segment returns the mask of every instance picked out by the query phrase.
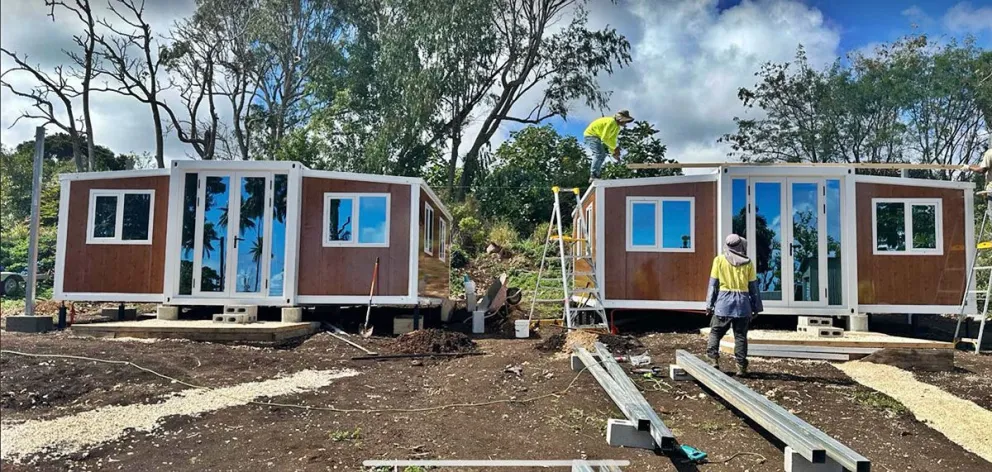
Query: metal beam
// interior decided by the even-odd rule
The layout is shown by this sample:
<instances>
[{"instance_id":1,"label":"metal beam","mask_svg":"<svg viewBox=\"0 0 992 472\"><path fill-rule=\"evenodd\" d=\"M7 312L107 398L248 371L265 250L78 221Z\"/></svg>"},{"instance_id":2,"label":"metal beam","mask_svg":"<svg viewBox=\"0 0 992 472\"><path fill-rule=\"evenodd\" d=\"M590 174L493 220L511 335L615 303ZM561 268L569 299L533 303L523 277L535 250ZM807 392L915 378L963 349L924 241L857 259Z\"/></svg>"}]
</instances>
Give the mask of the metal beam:
<instances>
[{"instance_id":1,"label":"metal beam","mask_svg":"<svg viewBox=\"0 0 992 472\"><path fill-rule=\"evenodd\" d=\"M596 359L590 352L583 348L577 348L574 352L604 389L625 416L638 425L638 430L649 432L657 447L663 451L672 451L675 447L675 440L674 435L636 388L625 372L620 368L615 359L604 347L600 354L600 360Z\"/></svg>"},{"instance_id":2,"label":"metal beam","mask_svg":"<svg viewBox=\"0 0 992 472\"><path fill-rule=\"evenodd\" d=\"M738 382L684 350L676 350L676 363L701 383L784 442L794 450L811 462L820 463L828 456L847 469L856 472L870 472L870 461L768 399Z\"/></svg>"}]
</instances>

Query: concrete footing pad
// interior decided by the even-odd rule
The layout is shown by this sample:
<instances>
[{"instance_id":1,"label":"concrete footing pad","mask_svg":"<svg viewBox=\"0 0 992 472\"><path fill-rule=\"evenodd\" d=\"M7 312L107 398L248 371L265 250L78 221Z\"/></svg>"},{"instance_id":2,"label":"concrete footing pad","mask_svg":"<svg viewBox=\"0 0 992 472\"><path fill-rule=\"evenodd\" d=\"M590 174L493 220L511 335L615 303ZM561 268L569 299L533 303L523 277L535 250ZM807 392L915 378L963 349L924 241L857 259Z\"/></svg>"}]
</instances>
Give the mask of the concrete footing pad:
<instances>
[{"instance_id":1,"label":"concrete footing pad","mask_svg":"<svg viewBox=\"0 0 992 472\"><path fill-rule=\"evenodd\" d=\"M298 307L285 307L281 309L281 322L302 322L303 312L302 308Z\"/></svg>"},{"instance_id":2,"label":"concrete footing pad","mask_svg":"<svg viewBox=\"0 0 992 472\"><path fill-rule=\"evenodd\" d=\"M682 368L675 364L670 364L669 371L669 375L672 380L677 381L687 381L693 378Z\"/></svg>"},{"instance_id":3,"label":"concrete footing pad","mask_svg":"<svg viewBox=\"0 0 992 472\"><path fill-rule=\"evenodd\" d=\"M157 319L162 320L178 320L179 318L180 308L177 306L172 306L160 305L157 309Z\"/></svg>"},{"instance_id":4,"label":"concrete footing pad","mask_svg":"<svg viewBox=\"0 0 992 472\"><path fill-rule=\"evenodd\" d=\"M854 314L847 317L847 330L854 332L869 332L868 319L868 314Z\"/></svg>"},{"instance_id":5,"label":"concrete footing pad","mask_svg":"<svg viewBox=\"0 0 992 472\"><path fill-rule=\"evenodd\" d=\"M796 452L790 447L786 446L784 454L784 472L844 472L843 467L828 456L826 462L817 464L812 463Z\"/></svg>"},{"instance_id":6,"label":"concrete footing pad","mask_svg":"<svg viewBox=\"0 0 992 472\"><path fill-rule=\"evenodd\" d=\"M607 428L607 441L610 446L617 447L639 448L652 450L655 449L655 443L649 431L638 431L637 424L629 420L613 419L608 419Z\"/></svg>"}]
</instances>

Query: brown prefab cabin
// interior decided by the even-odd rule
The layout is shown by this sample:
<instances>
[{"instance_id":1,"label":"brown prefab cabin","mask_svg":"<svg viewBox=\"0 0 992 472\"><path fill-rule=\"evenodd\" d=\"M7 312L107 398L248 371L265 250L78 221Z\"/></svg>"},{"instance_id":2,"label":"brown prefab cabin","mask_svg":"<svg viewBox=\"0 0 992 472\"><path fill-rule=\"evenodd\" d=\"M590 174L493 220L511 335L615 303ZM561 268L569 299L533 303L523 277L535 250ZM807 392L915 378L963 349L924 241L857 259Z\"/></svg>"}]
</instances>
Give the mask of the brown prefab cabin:
<instances>
[{"instance_id":1,"label":"brown prefab cabin","mask_svg":"<svg viewBox=\"0 0 992 472\"><path fill-rule=\"evenodd\" d=\"M582 219L574 212L573 225L586 221L597 278L603 288L602 303L606 309L702 310L712 261L726 236L734 232L748 239L748 252L756 264L765 313L835 316L865 313L958 313L974 252L974 187L973 183L858 175L853 167L777 166L737 166L721 167L710 174L595 181L581 199ZM969 312L974 312L975 303L969 299ZM577 277L576 287L586 283Z\"/></svg>"},{"instance_id":2,"label":"brown prefab cabin","mask_svg":"<svg viewBox=\"0 0 992 472\"><path fill-rule=\"evenodd\" d=\"M376 258L380 263L373 302L378 305L436 305L449 296L448 255L451 215L423 179L312 170L294 162L178 161L165 169L69 174L61 176L55 299L71 301L154 302L172 305L249 305L274 306L367 304Z\"/></svg>"}]
</instances>

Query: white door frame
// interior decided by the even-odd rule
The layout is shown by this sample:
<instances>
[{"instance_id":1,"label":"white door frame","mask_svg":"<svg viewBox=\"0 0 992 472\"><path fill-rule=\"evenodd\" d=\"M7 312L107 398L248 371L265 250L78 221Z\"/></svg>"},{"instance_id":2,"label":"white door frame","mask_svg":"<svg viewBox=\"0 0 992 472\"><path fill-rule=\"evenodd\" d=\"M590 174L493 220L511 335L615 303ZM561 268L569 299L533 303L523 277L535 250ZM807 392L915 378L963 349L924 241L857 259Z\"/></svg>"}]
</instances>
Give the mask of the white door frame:
<instances>
[{"instance_id":1,"label":"white door frame","mask_svg":"<svg viewBox=\"0 0 992 472\"><path fill-rule=\"evenodd\" d=\"M781 300L763 300L763 304L769 306L789 306L789 300L787 293L791 283L791 270L786 270L788 261L786 254L786 244L790 241L786 223L785 213L787 206L786 202L788 195L786 191L787 183L786 179L778 177L747 177L747 227L748 253L757 257L756 244L756 218L757 214L756 189L756 184L761 183L779 184L780 200L780 220L777 233L781 241L780 249L781 269L780 281L782 294Z\"/></svg>"},{"instance_id":2,"label":"white door frame","mask_svg":"<svg viewBox=\"0 0 992 472\"><path fill-rule=\"evenodd\" d=\"M789 305L795 307L826 307L828 303L827 286L827 267L826 183L824 178L808 178L792 177L787 180L787 200L784 207L789 211L786 219L787 231L790 246L788 267L790 283L788 287L790 295L788 297ZM816 204L818 247L818 286L821 292L818 296L818 301L795 301L795 262L792 250L794 223L793 218L794 214L793 201L793 184L805 184L816 184Z\"/></svg>"}]
</instances>

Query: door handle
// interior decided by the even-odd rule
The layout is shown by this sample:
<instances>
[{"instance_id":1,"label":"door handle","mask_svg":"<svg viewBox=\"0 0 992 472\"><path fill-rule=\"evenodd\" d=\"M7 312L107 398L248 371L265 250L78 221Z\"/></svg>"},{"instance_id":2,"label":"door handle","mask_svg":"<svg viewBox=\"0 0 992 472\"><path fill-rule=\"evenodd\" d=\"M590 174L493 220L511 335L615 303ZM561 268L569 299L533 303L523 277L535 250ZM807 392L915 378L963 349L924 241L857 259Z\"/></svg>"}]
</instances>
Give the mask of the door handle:
<instances>
[{"instance_id":1,"label":"door handle","mask_svg":"<svg viewBox=\"0 0 992 472\"><path fill-rule=\"evenodd\" d=\"M244 239L236 236L234 239L234 248L237 248L238 246L238 242Z\"/></svg>"}]
</instances>

